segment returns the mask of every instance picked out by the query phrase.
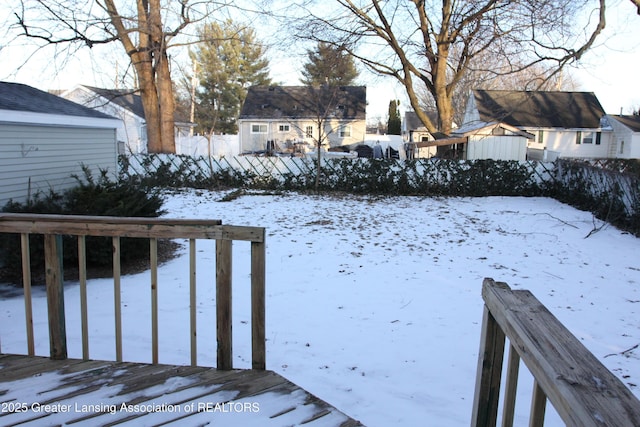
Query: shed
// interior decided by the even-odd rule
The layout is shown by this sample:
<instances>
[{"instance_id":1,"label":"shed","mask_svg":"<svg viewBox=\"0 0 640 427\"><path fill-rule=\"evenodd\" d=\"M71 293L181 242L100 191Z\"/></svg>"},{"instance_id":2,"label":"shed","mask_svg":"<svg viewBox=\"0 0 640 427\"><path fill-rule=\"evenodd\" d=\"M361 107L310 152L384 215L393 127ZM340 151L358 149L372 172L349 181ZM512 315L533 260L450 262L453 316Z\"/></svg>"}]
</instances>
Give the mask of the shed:
<instances>
[{"instance_id":1,"label":"shed","mask_svg":"<svg viewBox=\"0 0 640 427\"><path fill-rule=\"evenodd\" d=\"M74 186L76 182L72 175L76 174L82 176L82 166L88 167L96 177L102 168L116 173L117 165L116 129L119 125L119 120L100 112L82 106L49 93L19 83L0 82L0 182L0 206L4 206L9 200L24 202L38 192L46 193L52 190L58 192Z\"/></svg>"},{"instance_id":2,"label":"shed","mask_svg":"<svg viewBox=\"0 0 640 427\"><path fill-rule=\"evenodd\" d=\"M445 157L469 160L489 159L498 160L513 160L522 161L526 160L527 141L533 139L534 135L504 123L482 123L468 124L456 130L450 137L431 141L417 143L417 147L450 146Z\"/></svg>"}]
</instances>

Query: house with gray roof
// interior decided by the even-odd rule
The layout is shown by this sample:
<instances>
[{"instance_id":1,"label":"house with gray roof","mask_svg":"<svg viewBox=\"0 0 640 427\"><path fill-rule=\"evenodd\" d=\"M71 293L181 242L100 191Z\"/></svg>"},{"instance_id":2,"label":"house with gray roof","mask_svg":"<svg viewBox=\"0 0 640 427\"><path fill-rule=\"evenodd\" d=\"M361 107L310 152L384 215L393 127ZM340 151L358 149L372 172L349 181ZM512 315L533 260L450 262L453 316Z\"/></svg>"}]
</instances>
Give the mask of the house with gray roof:
<instances>
[{"instance_id":1,"label":"house with gray roof","mask_svg":"<svg viewBox=\"0 0 640 427\"><path fill-rule=\"evenodd\" d=\"M594 93L588 92L524 91L489 90L474 90L471 95L467 104L462 130L475 128L482 129L496 123L504 123L535 136L527 142L529 158L551 159L550 157L597 158L610 157L613 137L613 130L604 119L605 112Z\"/></svg>"},{"instance_id":2,"label":"house with gray roof","mask_svg":"<svg viewBox=\"0 0 640 427\"><path fill-rule=\"evenodd\" d=\"M326 149L353 144L364 140L366 131L366 86L324 86L317 88L306 86L254 86L249 88L238 119L238 125L241 153L259 153L271 151L293 154L299 152L313 151L319 139Z\"/></svg>"},{"instance_id":3,"label":"house with gray roof","mask_svg":"<svg viewBox=\"0 0 640 427\"><path fill-rule=\"evenodd\" d=\"M147 153L147 136L145 115L141 97L136 89L107 89L83 85L79 85L71 89L61 92L60 96L85 106L121 119L121 124L117 131L118 145L119 154L136 153ZM186 118L176 117L175 127L176 131L176 140L189 135L191 128L196 125L189 122Z\"/></svg>"},{"instance_id":4,"label":"house with gray roof","mask_svg":"<svg viewBox=\"0 0 640 427\"><path fill-rule=\"evenodd\" d=\"M23 84L0 82L0 183L0 207L11 199L20 202L24 202L38 192L46 193L50 190L58 192L76 185L73 173L82 177L82 166L88 167L96 177L103 168L115 173L117 166L116 139L116 129L119 125L119 120L102 112L96 111L57 96Z\"/></svg>"}]
</instances>

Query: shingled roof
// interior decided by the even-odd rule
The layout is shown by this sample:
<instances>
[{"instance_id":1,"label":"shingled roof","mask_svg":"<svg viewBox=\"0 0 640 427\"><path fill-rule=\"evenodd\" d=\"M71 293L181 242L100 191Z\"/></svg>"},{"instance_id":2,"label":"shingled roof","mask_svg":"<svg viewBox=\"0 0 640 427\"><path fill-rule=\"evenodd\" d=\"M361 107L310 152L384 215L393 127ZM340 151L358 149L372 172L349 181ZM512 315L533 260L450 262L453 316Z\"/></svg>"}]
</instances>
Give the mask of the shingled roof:
<instances>
[{"instance_id":1,"label":"shingled roof","mask_svg":"<svg viewBox=\"0 0 640 427\"><path fill-rule=\"evenodd\" d=\"M640 132L640 115L612 115L612 117L627 127L634 132Z\"/></svg>"},{"instance_id":2,"label":"shingled roof","mask_svg":"<svg viewBox=\"0 0 640 427\"><path fill-rule=\"evenodd\" d=\"M427 129L424 125L420 120L416 112L414 111L406 111L404 119L405 119L405 128L409 130L414 130L424 128L422 129ZM432 124L437 125L438 117L437 112L433 111L426 111L425 113L429 118L431 120Z\"/></svg>"},{"instance_id":3,"label":"shingled roof","mask_svg":"<svg viewBox=\"0 0 640 427\"><path fill-rule=\"evenodd\" d=\"M366 86L342 86L338 87L324 86L320 88L313 88L309 86L251 86L249 90L240 113L239 119L268 119L281 118L296 119L313 118L318 116L319 111L330 111L333 118L347 120L366 119Z\"/></svg>"},{"instance_id":4,"label":"shingled roof","mask_svg":"<svg viewBox=\"0 0 640 427\"><path fill-rule=\"evenodd\" d=\"M86 88L107 100L127 110L141 118L145 118L145 115L141 97L135 90L129 89L107 89L83 85Z\"/></svg>"},{"instance_id":5,"label":"shingled roof","mask_svg":"<svg viewBox=\"0 0 640 427\"><path fill-rule=\"evenodd\" d=\"M47 92L23 84L7 82L0 82L0 110L17 111L36 113L53 114L84 117L113 119L113 117L98 111L88 108L76 103Z\"/></svg>"},{"instance_id":6,"label":"shingled roof","mask_svg":"<svg viewBox=\"0 0 640 427\"><path fill-rule=\"evenodd\" d=\"M518 127L559 128L573 129L578 128L599 128L601 119L605 113L595 94L591 92L522 91L482 90L474 90L473 95L481 120L485 122L499 121Z\"/></svg>"}]
</instances>

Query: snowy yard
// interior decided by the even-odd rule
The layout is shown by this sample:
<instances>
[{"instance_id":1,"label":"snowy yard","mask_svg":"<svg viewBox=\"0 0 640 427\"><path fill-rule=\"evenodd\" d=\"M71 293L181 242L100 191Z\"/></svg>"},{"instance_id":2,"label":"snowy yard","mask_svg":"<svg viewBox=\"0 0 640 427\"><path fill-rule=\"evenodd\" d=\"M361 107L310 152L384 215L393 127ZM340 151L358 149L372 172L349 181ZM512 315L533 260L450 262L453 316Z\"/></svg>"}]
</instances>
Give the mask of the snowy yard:
<instances>
[{"instance_id":1,"label":"snowy yard","mask_svg":"<svg viewBox=\"0 0 640 427\"><path fill-rule=\"evenodd\" d=\"M640 350L628 350L640 343L640 323L637 312L640 305L640 240L609 226L585 238L600 223L589 214L547 198L437 198L415 197L377 198L356 196L246 195L230 202L219 202L225 192L190 191L166 195L167 217L222 219L225 224L259 226L267 229L267 366L370 427L407 426L466 426L471 416L482 311L481 287L484 276L508 283L513 289L529 289L615 374L639 397ZM160 362L189 364L188 261L186 246L179 257L160 267ZM124 360L151 361L149 272L122 278ZM214 242L198 241L198 364L215 365ZM249 244L234 242L234 364L238 368L250 367L249 258ZM111 280L99 279L89 281L89 321L91 358L111 359L115 356L113 332L113 290ZM21 297L0 299L0 335L3 353L25 353L24 308ZM65 296L70 357L80 357L79 286L67 282ZM46 305L42 288L33 293L37 355L47 355ZM529 406L530 384L521 383L516 425L525 424ZM547 425L562 425L551 412Z\"/></svg>"}]
</instances>

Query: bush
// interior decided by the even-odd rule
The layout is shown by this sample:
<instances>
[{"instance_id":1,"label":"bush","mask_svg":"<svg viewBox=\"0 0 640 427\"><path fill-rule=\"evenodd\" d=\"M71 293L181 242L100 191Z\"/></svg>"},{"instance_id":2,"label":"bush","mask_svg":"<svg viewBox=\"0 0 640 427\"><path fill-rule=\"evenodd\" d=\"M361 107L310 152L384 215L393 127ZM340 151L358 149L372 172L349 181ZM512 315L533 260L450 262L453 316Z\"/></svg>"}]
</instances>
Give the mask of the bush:
<instances>
[{"instance_id":1,"label":"bush","mask_svg":"<svg viewBox=\"0 0 640 427\"><path fill-rule=\"evenodd\" d=\"M79 182L77 186L61 194L51 191L47 194L36 194L33 199L23 204L11 201L3 207L2 212L25 213L131 217L157 217L162 214L162 200L157 190L153 190L133 183L129 181L113 182L108 179L107 170L101 170L99 178L95 180L88 168L83 167L84 180L77 176L72 176ZM6 249L2 254L3 277L17 284L22 276L20 236L3 234L0 236L2 247ZM109 266L112 262L112 239L108 237L87 237L86 242L87 267L96 268ZM149 244L148 239L121 238L121 257L125 263L135 263L148 258ZM30 244L32 277L38 280L42 275L44 264L43 236L39 235L30 235ZM78 259L76 237L66 235L63 239L65 271L72 271L78 266Z\"/></svg>"}]
</instances>

